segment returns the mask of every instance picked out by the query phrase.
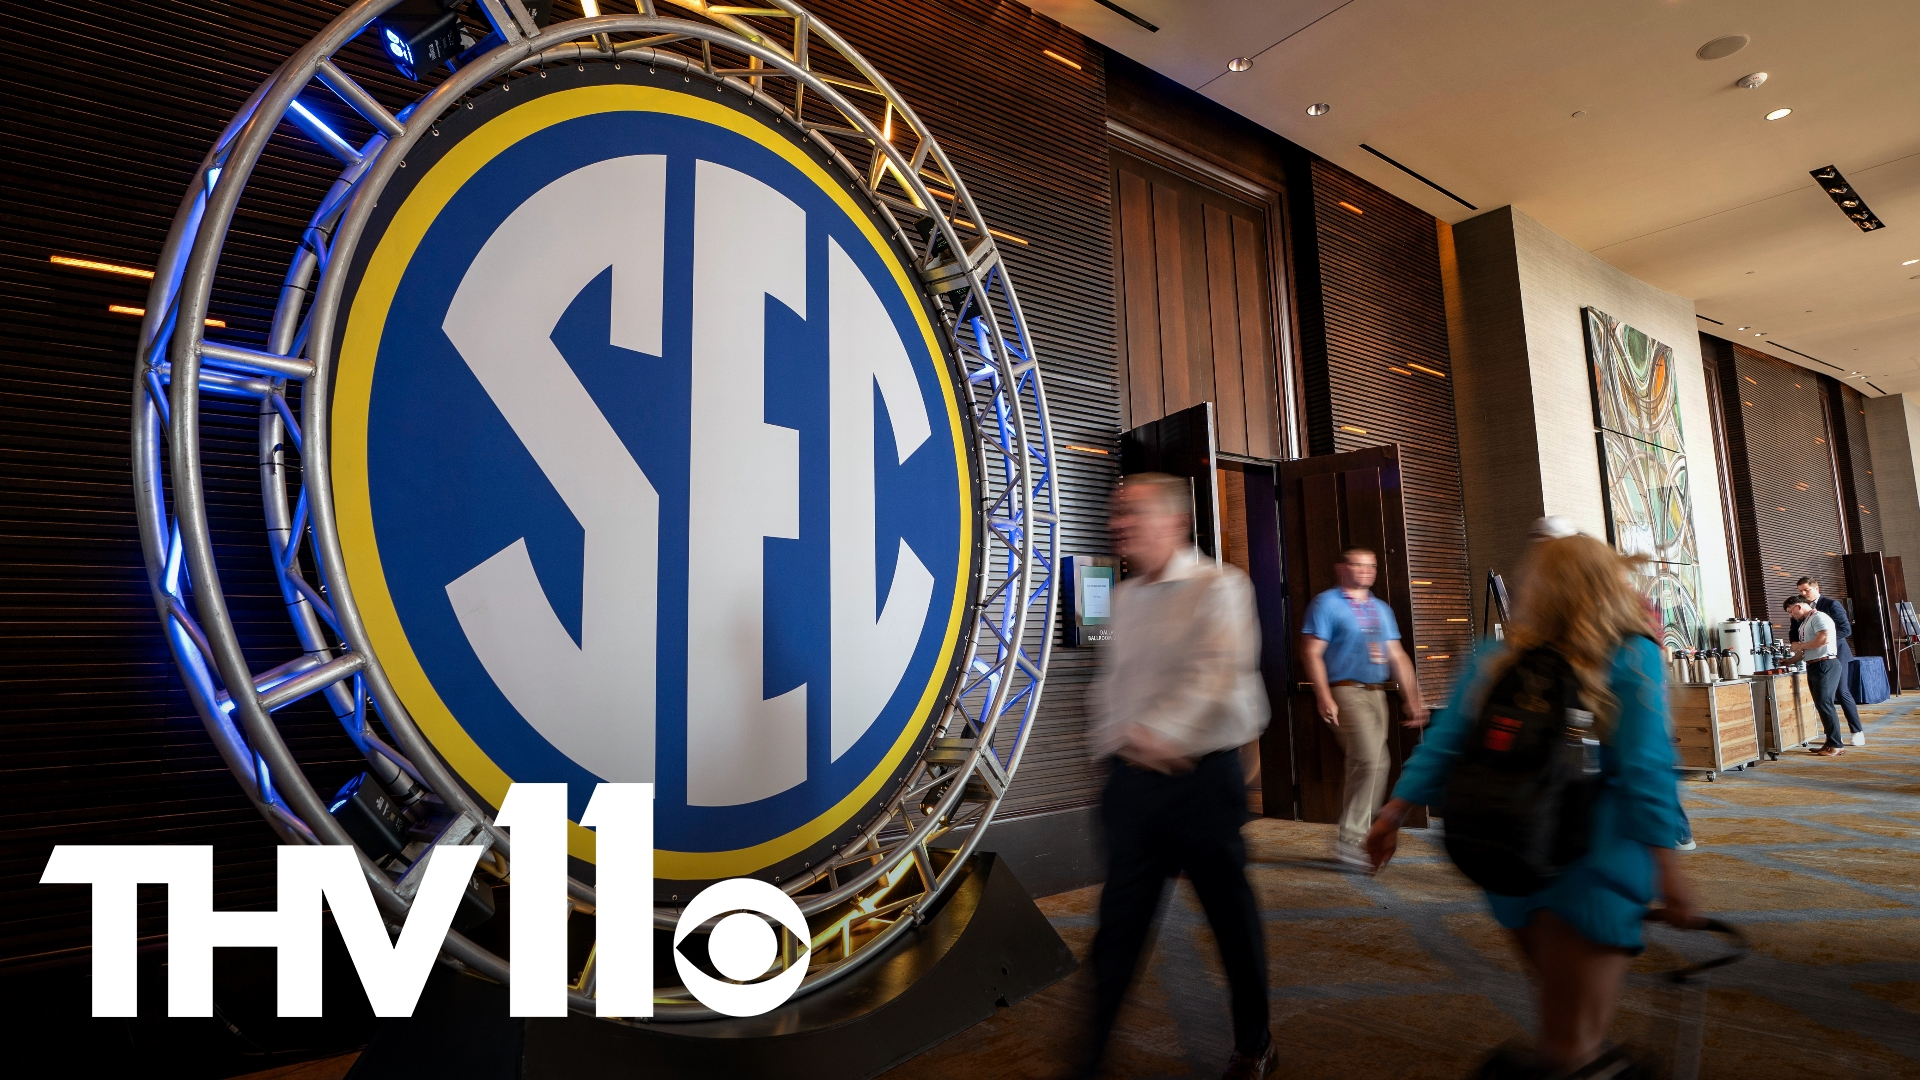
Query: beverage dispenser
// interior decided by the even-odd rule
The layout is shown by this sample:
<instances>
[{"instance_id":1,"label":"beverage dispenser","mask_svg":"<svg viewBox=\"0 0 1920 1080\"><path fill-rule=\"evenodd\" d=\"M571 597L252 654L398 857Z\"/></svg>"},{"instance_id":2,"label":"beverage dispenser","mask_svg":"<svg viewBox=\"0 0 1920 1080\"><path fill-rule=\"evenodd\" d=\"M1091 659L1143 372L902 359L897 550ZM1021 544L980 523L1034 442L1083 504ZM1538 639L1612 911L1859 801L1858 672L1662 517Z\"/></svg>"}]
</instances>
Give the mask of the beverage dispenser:
<instances>
[{"instance_id":1,"label":"beverage dispenser","mask_svg":"<svg viewBox=\"0 0 1920 1080\"><path fill-rule=\"evenodd\" d=\"M1750 676L1755 673L1754 628L1750 620L1728 619L1721 625L1719 633L1719 648L1732 653L1734 677L1741 678Z\"/></svg>"}]
</instances>

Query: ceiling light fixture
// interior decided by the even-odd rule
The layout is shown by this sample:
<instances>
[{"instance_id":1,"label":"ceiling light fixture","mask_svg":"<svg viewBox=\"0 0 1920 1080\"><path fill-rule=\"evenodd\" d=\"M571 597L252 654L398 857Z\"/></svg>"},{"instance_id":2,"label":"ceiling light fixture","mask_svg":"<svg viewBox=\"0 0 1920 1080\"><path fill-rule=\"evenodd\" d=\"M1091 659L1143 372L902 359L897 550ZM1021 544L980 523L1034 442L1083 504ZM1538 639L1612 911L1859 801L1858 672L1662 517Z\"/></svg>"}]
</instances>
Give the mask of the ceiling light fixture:
<instances>
[{"instance_id":1,"label":"ceiling light fixture","mask_svg":"<svg viewBox=\"0 0 1920 1080\"><path fill-rule=\"evenodd\" d=\"M1774 121L1786 118L1791 115L1793 109L1787 108L1781 108L1772 111L1766 114L1765 119L1769 121Z\"/></svg>"},{"instance_id":2,"label":"ceiling light fixture","mask_svg":"<svg viewBox=\"0 0 1920 1080\"><path fill-rule=\"evenodd\" d=\"M1253 62L1250 57L1242 56L1230 60L1227 65L1227 69L1231 72L1243 72L1250 69Z\"/></svg>"},{"instance_id":3,"label":"ceiling light fixture","mask_svg":"<svg viewBox=\"0 0 1920 1080\"><path fill-rule=\"evenodd\" d=\"M1749 44L1750 37L1743 34L1732 34L1713 39L1696 49L1696 57L1703 61L1718 60L1737 53Z\"/></svg>"},{"instance_id":4,"label":"ceiling light fixture","mask_svg":"<svg viewBox=\"0 0 1920 1080\"><path fill-rule=\"evenodd\" d=\"M1754 72L1743 77L1736 82L1736 86L1743 89L1757 89L1767 81L1770 76L1765 72Z\"/></svg>"},{"instance_id":5,"label":"ceiling light fixture","mask_svg":"<svg viewBox=\"0 0 1920 1080\"><path fill-rule=\"evenodd\" d=\"M1131 11L1109 0L1094 0L1101 6L1116 13L1150 32L1157 33L1160 28Z\"/></svg>"},{"instance_id":6,"label":"ceiling light fixture","mask_svg":"<svg viewBox=\"0 0 1920 1080\"><path fill-rule=\"evenodd\" d=\"M1736 328L1737 331L1745 331L1750 329L1750 326L1741 326Z\"/></svg>"},{"instance_id":7,"label":"ceiling light fixture","mask_svg":"<svg viewBox=\"0 0 1920 1080\"><path fill-rule=\"evenodd\" d=\"M1305 111L1310 116L1319 116L1326 115L1331 109L1330 104L1322 102L1313 104L1308 106Z\"/></svg>"},{"instance_id":8,"label":"ceiling light fixture","mask_svg":"<svg viewBox=\"0 0 1920 1080\"><path fill-rule=\"evenodd\" d=\"M1901 266L1906 266L1915 265L1916 263L1920 263L1920 259L1913 259L1902 262Z\"/></svg>"},{"instance_id":9,"label":"ceiling light fixture","mask_svg":"<svg viewBox=\"0 0 1920 1080\"><path fill-rule=\"evenodd\" d=\"M1819 169L1811 170L1810 174L1856 226L1863 232L1877 231L1885 226L1864 202L1860 195L1838 171L1836 166L1830 165Z\"/></svg>"}]
</instances>

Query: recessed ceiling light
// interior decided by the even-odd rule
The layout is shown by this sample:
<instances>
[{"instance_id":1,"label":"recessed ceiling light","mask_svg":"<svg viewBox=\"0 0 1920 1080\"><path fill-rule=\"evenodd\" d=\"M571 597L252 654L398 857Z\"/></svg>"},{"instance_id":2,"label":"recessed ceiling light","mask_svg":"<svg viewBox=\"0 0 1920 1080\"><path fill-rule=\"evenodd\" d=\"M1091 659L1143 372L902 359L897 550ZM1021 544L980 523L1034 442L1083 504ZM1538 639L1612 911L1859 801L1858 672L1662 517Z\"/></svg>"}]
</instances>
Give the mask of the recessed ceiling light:
<instances>
[{"instance_id":1,"label":"recessed ceiling light","mask_svg":"<svg viewBox=\"0 0 1920 1080\"><path fill-rule=\"evenodd\" d=\"M1745 331L1750 329L1750 326L1741 326L1736 328L1737 331Z\"/></svg>"},{"instance_id":2,"label":"recessed ceiling light","mask_svg":"<svg viewBox=\"0 0 1920 1080\"><path fill-rule=\"evenodd\" d=\"M1243 72L1250 69L1253 62L1251 58L1243 56L1232 59L1227 65L1228 70L1232 72Z\"/></svg>"},{"instance_id":3,"label":"recessed ceiling light","mask_svg":"<svg viewBox=\"0 0 1920 1080\"><path fill-rule=\"evenodd\" d=\"M1901 265L1905 266L1914 265L1920 263L1920 259L1905 260Z\"/></svg>"},{"instance_id":4,"label":"recessed ceiling light","mask_svg":"<svg viewBox=\"0 0 1920 1080\"><path fill-rule=\"evenodd\" d=\"M1764 337L1766 332L1760 332L1755 334L1752 336L1759 337Z\"/></svg>"},{"instance_id":5,"label":"recessed ceiling light","mask_svg":"<svg viewBox=\"0 0 1920 1080\"><path fill-rule=\"evenodd\" d=\"M1304 112L1311 116L1321 116L1327 114L1331 108L1330 104L1322 102L1309 105Z\"/></svg>"},{"instance_id":6,"label":"recessed ceiling light","mask_svg":"<svg viewBox=\"0 0 1920 1080\"><path fill-rule=\"evenodd\" d=\"M1696 49L1696 57L1706 62L1726 57L1738 52L1749 44L1750 38L1743 34L1734 34L1713 39Z\"/></svg>"},{"instance_id":7,"label":"recessed ceiling light","mask_svg":"<svg viewBox=\"0 0 1920 1080\"><path fill-rule=\"evenodd\" d=\"M1787 108L1780 108L1772 111L1766 114L1765 119L1771 121L1779 120L1791 115L1793 109Z\"/></svg>"}]
</instances>

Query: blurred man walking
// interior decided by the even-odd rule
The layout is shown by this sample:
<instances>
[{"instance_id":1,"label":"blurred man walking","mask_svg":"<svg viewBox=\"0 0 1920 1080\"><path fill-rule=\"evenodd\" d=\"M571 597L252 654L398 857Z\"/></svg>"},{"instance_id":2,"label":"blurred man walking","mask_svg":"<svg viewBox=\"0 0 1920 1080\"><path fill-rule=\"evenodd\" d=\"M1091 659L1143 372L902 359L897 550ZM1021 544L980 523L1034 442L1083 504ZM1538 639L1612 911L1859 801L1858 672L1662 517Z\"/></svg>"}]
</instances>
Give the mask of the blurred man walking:
<instances>
[{"instance_id":1,"label":"blurred man walking","mask_svg":"<svg viewBox=\"0 0 1920 1080\"><path fill-rule=\"evenodd\" d=\"M1169 879L1184 872L1194 886L1217 941L1230 992L1235 1044L1224 1077L1228 1080L1261 1080L1274 1072L1278 1056L1269 1032L1267 970L1260 912L1245 873L1246 853L1241 833L1246 797L1238 750L1266 728L1268 706L1258 672L1259 635L1250 583L1238 569L1201 556L1192 543L1191 489L1187 481L1159 474L1127 476L1112 502L1110 533L1129 573L1112 598L1113 634L1095 690L1092 750L1109 764L1102 806L1109 862L1091 959L1095 981L1095 1017L1088 1073L1098 1068Z\"/></svg>"}]
</instances>

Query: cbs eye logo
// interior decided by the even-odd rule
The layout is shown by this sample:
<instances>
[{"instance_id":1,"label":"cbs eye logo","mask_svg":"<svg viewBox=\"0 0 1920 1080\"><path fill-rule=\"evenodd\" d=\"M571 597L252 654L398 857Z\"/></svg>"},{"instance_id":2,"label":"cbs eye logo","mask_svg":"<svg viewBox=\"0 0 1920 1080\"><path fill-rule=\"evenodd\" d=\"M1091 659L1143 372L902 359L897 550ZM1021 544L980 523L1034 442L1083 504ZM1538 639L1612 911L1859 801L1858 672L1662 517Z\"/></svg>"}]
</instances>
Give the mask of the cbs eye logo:
<instances>
[{"instance_id":1,"label":"cbs eye logo","mask_svg":"<svg viewBox=\"0 0 1920 1080\"><path fill-rule=\"evenodd\" d=\"M809 927L798 905L780 889L762 880L741 878L720 882L702 891L684 908L674 934L674 962L685 987L703 1004L717 1012L736 1018L761 1015L788 1000L806 973L810 946ZM718 917L707 939L709 958L716 969L732 983L705 974L683 951L683 944L700 926ZM777 935L766 919L773 919L801 944L801 951L784 972L756 982L778 959Z\"/></svg>"}]
</instances>

